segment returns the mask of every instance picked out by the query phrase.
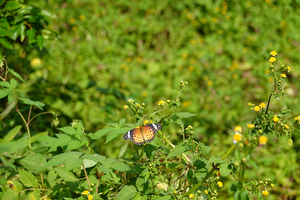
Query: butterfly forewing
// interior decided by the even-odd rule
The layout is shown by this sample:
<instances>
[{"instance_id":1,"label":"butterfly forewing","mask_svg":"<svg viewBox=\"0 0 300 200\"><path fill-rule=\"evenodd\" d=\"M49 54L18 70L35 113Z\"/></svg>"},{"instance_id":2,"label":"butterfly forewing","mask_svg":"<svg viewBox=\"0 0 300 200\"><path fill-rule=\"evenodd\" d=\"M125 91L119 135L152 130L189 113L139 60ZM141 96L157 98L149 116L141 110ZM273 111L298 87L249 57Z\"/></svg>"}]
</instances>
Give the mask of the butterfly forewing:
<instances>
[{"instance_id":1,"label":"butterfly forewing","mask_svg":"<svg viewBox=\"0 0 300 200\"><path fill-rule=\"evenodd\" d=\"M156 124L152 123L154 124L149 124L143 127L133 129L129 131L124 135L124 139L127 140L132 140L135 144L140 145L144 143L145 141L148 142L152 141L155 137L156 132L162 128L163 127L159 124Z\"/></svg>"}]
</instances>

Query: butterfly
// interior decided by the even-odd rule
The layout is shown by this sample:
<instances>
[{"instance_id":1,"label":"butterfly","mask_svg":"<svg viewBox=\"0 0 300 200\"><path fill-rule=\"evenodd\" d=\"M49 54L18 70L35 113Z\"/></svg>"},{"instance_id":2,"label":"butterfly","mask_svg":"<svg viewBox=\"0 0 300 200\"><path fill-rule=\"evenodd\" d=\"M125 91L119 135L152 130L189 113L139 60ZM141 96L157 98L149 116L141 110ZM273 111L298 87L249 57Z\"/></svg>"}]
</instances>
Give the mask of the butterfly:
<instances>
[{"instance_id":1,"label":"butterfly","mask_svg":"<svg viewBox=\"0 0 300 200\"><path fill-rule=\"evenodd\" d=\"M129 131L124 135L124 139L133 141L136 145L140 145L144 143L145 142L150 142L155 138L155 134L160 130L162 129L162 126L159 124L152 123L145 126L136 128Z\"/></svg>"}]
</instances>

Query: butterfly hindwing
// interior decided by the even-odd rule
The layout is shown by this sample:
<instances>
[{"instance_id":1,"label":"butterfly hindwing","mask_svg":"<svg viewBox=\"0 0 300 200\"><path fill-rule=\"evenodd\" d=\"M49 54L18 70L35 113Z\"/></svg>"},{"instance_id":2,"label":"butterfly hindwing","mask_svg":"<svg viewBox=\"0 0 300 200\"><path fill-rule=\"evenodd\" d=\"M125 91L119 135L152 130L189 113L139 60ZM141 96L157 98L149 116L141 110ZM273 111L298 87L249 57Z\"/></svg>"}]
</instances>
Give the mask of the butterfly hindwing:
<instances>
[{"instance_id":1,"label":"butterfly hindwing","mask_svg":"<svg viewBox=\"0 0 300 200\"><path fill-rule=\"evenodd\" d=\"M155 137L156 132L162 128L163 127L159 124L156 124L152 123L142 127L133 129L129 131L124 135L124 139L133 141L136 145L140 145L144 143L145 141L147 142L151 142Z\"/></svg>"}]
</instances>

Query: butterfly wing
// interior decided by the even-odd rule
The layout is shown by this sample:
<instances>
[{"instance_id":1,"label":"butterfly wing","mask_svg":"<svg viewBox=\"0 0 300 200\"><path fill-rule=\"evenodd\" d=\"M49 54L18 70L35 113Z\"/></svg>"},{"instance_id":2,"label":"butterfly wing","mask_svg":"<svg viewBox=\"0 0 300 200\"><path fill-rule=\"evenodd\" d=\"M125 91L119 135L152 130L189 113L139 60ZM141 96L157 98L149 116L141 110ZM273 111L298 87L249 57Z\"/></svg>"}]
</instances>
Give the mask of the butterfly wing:
<instances>
[{"instance_id":1,"label":"butterfly wing","mask_svg":"<svg viewBox=\"0 0 300 200\"><path fill-rule=\"evenodd\" d=\"M151 123L153 124L149 124L143 127L142 126L142 131L144 138L144 139L146 142L150 142L155 138L155 134L163 127L159 124L157 124Z\"/></svg>"},{"instance_id":2,"label":"butterfly wing","mask_svg":"<svg viewBox=\"0 0 300 200\"><path fill-rule=\"evenodd\" d=\"M129 131L124 135L124 139L133 141L136 145L140 145L144 143L145 141L147 142L151 142L155 137L156 132L162 128L163 127L159 124L156 124L152 123L140 128L133 129Z\"/></svg>"},{"instance_id":3,"label":"butterfly wing","mask_svg":"<svg viewBox=\"0 0 300 200\"><path fill-rule=\"evenodd\" d=\"M144 141L142 133L140 128L135 128L137 129L133 129L129 131L124 135L124 139L126 140L130 140L134 142L135 144L140 145L144 143Z\"/></svg>"}]
</instances>

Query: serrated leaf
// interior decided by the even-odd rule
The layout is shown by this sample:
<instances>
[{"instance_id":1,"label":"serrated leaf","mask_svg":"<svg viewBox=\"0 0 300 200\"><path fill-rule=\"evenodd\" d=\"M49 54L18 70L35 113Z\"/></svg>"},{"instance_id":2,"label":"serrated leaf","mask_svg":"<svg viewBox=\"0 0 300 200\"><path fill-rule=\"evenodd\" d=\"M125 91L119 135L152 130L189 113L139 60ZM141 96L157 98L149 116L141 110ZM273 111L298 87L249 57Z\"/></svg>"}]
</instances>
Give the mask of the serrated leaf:
<instances>
[{"instance_id":1,"label":"serrated leaf","mask_svg":"<svg viewBox=\"0 0 300 200\"><path fill-rule=\"evenodd\" d=\"M32 187L37 188L38 186L38 181L34 175L30 172L20 169L19 170L20 180L24 185L28 187Z\"/></svg>"},{"instance_id":2,"label":"serrated leaf","mask_svg":"<svg viewBox=\"0 0 300 200\"><path fill-rule=\"evenodd\" d=\"M180 155L185 152L189 150L187 149L186 145L186 142L184 142L178 145L173 149L171 151L166 158L166 160L173 157Z\"/></svg>"},{"instance_id":3,"label":"serrated leaf","mask_svg":"<svg viewBox=\"0 0 300 200\"><path fill-rule=\"evenodd\" d=\"M231 170L228 168L228 162L226 162L220 165L220 173L222 177L225 177L229 175Z\"/></svg>"},{"instance_id":4,"label":"serrated leaf","mask_svg":"<svg viewBox=\"0 0 300 200\"><path fill-rule=\"evenodd\" d=\"M19 8L23 5L16 1L10 1L8 2L7 3L4 8L5 9L8 11L14 10Z\"/></svg>"},{"instance_id":5,"label":"serrated leaf","mask_svg":"<svg viewBox=\"0 0 300 200\"><path fill-rule=\"evenodd\" d=\"M48 175L47 179L51 187L52 188L56 182L55 180L56 180L57 175L55 171L56 170L51 170L48 174Z\"/></svg>"},{"instance_id":6,"label":"serrated leaf","mask_svg":"<svg viewBox=\"0 0 300 200\"><path fill-rule=\"evenodd\" d=\"M13 47L11 43L5 38L0 38L0 42L5 48L13 50Z\"/></svg>"},{"instance_id":7,"label":"serrated leaf","mask_svg":"<svg viewBox=\"0 0 300 200\"><path fill-rule=\"evenodd\" d=\"M225 162L225 161L220 158L213 156L209 159L208 163L213 164L211 163L217 164L215 163L220 163L221 164Z\"/></svg>"},{"instance_id":8,"label":"serrated leaf","mask_svg":"<svg viewBox=\"0 0 300 200\"><path fill-rule=\"evenodd\" d=\"M10 89L15 89L17 87L18 83L13 77L10 81Z\"/></svg>"},{"instance_id":9,"label":"serrated leaf","mask_svg":"<svg viewBox=\"0 0 300 200\"><path fill-rule=\"evenodd\" d=\"M32 192L28 193L27 198L26 200L28 199L31 200L39 200L40 198L40 190L38 189L36 189Z\"/></svg>"},{"instance_id":10,"label":"serrated leaf","mask_svg":"<svg viewBox=\"0 0 300 200\"><path fill-rule=\"evenodd\" d=\"M25 104L29 105L33 105L37 107L42 110L44 109L41 107L45 106L45 104L41 102L37 101L34 101L27 98L17 98Z\"/></svg>"},{"instance_id":11,"label":"serrated leaf","mask_svg":"<svg viewBox=\"0 0 300 200\"><path fill-rule=\"evenodd\" d=\"M91 137L89 138L96 140L94 139L98 139L110 132L116 129L114 128L105 128L100 130L99 130L93 134L87 134Z\"/></svg>"},{"instance_id":12,"label":"serrated leaf","mask_svg":"<svg viewBox=\"0 0 300 200\"><path fill-rule=\"evenodd\" d=\"M5 86L3 87L10 88L11 87L10 83L7 81L1 81L0 84L0 86Z\"/></svg>"},{"instance_id":13,"label":"serrated leaf","mask_svg":"<svg viewBox=\"0 0 300 200\"><path fill-rule=\"evenodd\" d=\"M94 166L98 163L96 161L87 159L83 159L83 164L85 168L89 168Z\"/></svg>"},{"instance_id":14,"label":"serrated leaf","mask_svg":"<svg viewBox=\"0 0 300 200\"><path fill-rule=\"evenodd\" d=\"M82 156L83 159L87 159L92 160L96 162L100 162L102 164L106 163L106 157L101 155L95 154L94 155L90 154L87 154Z\"/></svg>"},{"instance_id":15,"label":"serrated leaf","mask_svg":"<svg viewBox=\"0 0 300 200\"><path fill-rule=\"evenodd\" d=\"M118 194L117 198L115 199L118 200L129 200L133 198L135 196L137 192L135 187L133 186L129 186L125 185Z\"/></svg>"},{"instance_id":16,"label":"serrated leaf","mask_svg":"<svg viewBox=\"0 0 300 200\"><path fill-rule=\"evenodd\" d=\"M179 112L174 115L176 115L180 118L187 118L197 115L192 113L186 112Z\"/></svg>"},{"instance_id":17,"label":"serrated leaf","mask_svg":"<svg viewBox=\"0 0 300 200\"><path fill-rule=\"evenodd\" d=\"M80 168L80 166L81 166L83 162L81 158L70 158L66 160L65 164L66 170L70 170L78 168Z\"/></svg>"},{"instance_id":18,"label":"serrated leaf","mask_svg":"<svg viewBox=\"0 0 300 200\"><path fill-rule=\"evenodd\" d=\"M3 194L2 199L5 200L3 199L8 200L19 200L18 192L13 190L8 190Z\"/></svg>"},{"instance_id":19,"label":"serrated leaf","mask_svg":"<svg viewBox=\"0 0 300 200\"><path fill-rule=\"evenodd\" d=\"M10 93L10 89L0 89L0 99L4 98L5 97Z\"/></svg>"},{"instance_id":20,"label":"serrated leaf","mask_svg":"<svg viewBox=\"0 0 300 200\"><path fill-rule=\"evenodd\" d=\"M68 126L66 127L58 128L58 130L59 130L70 135L74 135L78 134L77 130L72 127Z\"/></svg>"},{"instance_id":21,"label":"serrated leaf","mask_svg":"<svg viewBox=\"0 0 300 200\"><path fill-rule=\"evenodd\" d=\"M146 144L145 149L144 147L146 155L149 159L150 158L152 157L152 152L158 149L157 148L157 147L153 145L149 144Z\"/></svg>"},{"instance_id":22,"label":"serrated leaf","mask_svg":"<svg viewBox=\"0 0 300 200\"><path fill-rule=\"evenodd\" d=\"M60 177L66 181L73 181L71 182L77 181L77 179L72 172L68 171L64 168L62 167L58 167L60 168L56 168L56 171Z\"/></svg>"},{"instance_id":23,"label":"serrated leaf","mask_svg":"<svg viewBox=\"0 0 300 200\"><path fill-rule=\"evenodd\" d=\"M11 130L9 132L3 139L1 142L2 143L6 143L12 141L13 139L18 133L21 129L22 127L22 125L17 125L19 126L16 126Z\"/></svg>"},{"instance_id":24,"label":"serrated leaf","mask_svg":"<svg viewBox=\"0 0 300 200\"><path fill-rule=\"evenodd\" d=\"M16 77L21 80L21 81L25 83L25 82L21 76L16 72L12 69L8 68L8 70L11 74L12 72L12 75Z\"/></svg>"},{"instance_id":25,"label":"serrated leaf","mask_svg":"<svg viewBox=\"0 0 300 200\"><path fill-rule=\"evenodd\" d=\"M109 165L111 169L112 168L116 170L121 172L125 172L138 173L144 170L144 168L142 168L142 166L137 165L133 166L125 164L124 162L118 161L119 162L115 162Z\"/></svg>"},{"instance_id":26,"label":"serrated leaf","mask_svg":"<svg viewBox=\"0 0 300 200\"><path fill-rule=\"evenodd\" d=\"M73 138L68 144L66 151L67 149L67 151L75 149L78 149L81 145L81 141L78 140Z\"/></svg>"},{"instance_id":27,"label":"serrated leaf","mask_svg":"<svg viewBox=\"0 0 300 200\"><path fill-rule=\"evenodd\" d=\"M44 167L45 168L52 166L57 166L62 164L65 163L66 160L71 157L74 158L78 158L83 154L80 152L66 152L68 153L63 153L55 156L54 155L52 159L48 161Z\"/></svg>"},{"instance_id":28,"label":"serrated leaf","mask_svg":"<svg viewBox=\"0 0 300 200\"><path fill-rule=\"evenodd\" d=\"M43 167L46 163L46 157L44 155L40 154L29 154L24 158L20 160L20 162L23 166L24 167L28 170L34 173L36 173L39 168Z\"/></svg>"},{"instance_id":29,"label":"serrated leaf","mask_svg":"<svg viewBox=\"0 0 300 200\"><path fill-rule=\"evenodd\" d=\"M116 138L121 134L124 134L130 130L132 129L127 127L125 128L121 128L113 131L108 134L105 144L106 144L112 141Z\"/></svg>"}]
</instances>

